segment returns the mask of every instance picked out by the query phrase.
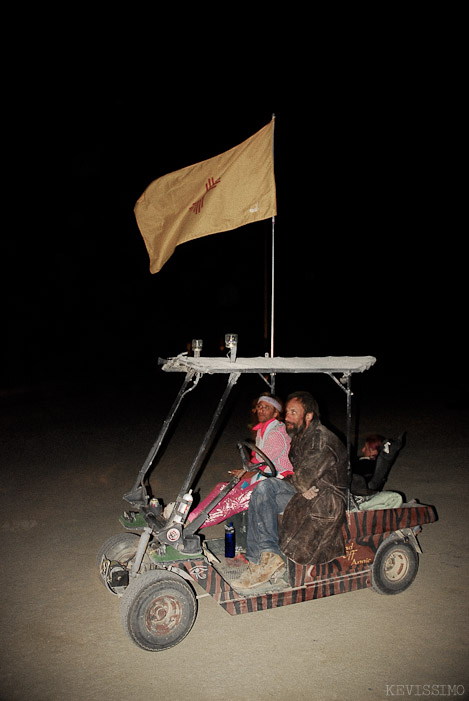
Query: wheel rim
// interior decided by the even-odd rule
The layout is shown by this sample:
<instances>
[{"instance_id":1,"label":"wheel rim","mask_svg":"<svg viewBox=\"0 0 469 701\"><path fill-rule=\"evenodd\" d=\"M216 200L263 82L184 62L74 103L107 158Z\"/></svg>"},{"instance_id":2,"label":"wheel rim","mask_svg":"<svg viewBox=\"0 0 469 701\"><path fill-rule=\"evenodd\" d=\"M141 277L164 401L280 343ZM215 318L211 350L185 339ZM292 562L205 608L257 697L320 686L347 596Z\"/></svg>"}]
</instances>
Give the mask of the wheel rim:
<instances>
[{"instance_id":1,"label":"wheel rim","mask_svg":"<svg viewBox=\"0 0 469 701\"><path fill-rule=\"evenodd\" d=\"M387 558L384 564L384 573L389 582L399 582L406 578L410 566L407 554L400 550L394 550Z\"/></svg>"},{"instance_id":2,"label":"wheel rim","mask_svg":"<svg viewBox=\"0 0 469 701\"><path fill-rule=\"evenodd\" d=\"M145 618L145 622L147 629L151 634L160 636L169 634L180 624L182 617L182 607L181 603L176 597L169 595L161 595L154 600L149 608Z\"/></svg>"}]
</instances>

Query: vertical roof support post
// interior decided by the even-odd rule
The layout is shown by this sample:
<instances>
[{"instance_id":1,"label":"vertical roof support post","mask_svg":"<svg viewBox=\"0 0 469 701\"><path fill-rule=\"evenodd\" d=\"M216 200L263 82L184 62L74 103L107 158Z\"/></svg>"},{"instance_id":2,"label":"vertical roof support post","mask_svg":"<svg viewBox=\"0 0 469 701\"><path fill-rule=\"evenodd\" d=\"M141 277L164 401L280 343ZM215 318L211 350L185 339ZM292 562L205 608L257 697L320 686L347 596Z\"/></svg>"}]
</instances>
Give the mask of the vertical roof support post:
<instances>
[{"instance_id":1,"label":"vertical roof support post","mask_svg":"<svg viewBox=\"0 0 469 701\"><path fill-rule=\"evenodd\" d=\"M189 370L186 374L182 385L166 419L164 422L157 439L153 445L138 475L130 493L124 495L124 499L128 498L136 498L136 492L141 486L143 489L143 480L150 469L154 461L169 427L174 417L185 394L188 386L196 374L193 370ZM197 378L197 384L199 378Z\"/></svg>"},{"instance_id":2,"label":"vertical roof support post","mask_svg":"<svg viewBox=\"0 0 469 701\"><path fill-rule=\"evenodd\" d=\"M343 375L339 380L335 375L330 372L327 373L334 381L346 394L346 439L347 461L347 484L346 507L349 511L353 501L350 490L352 477L351 453L352 445L351 441L352 423L352 398L353 394L351 390L351 377L352 373L347 371Z\"/></svg>"},{"instance_id":3,"label":"vertical roof support post","mask_svg":"<svg viewBox=\"0 0 469 701\"><path fill-rule=\"evenodd\" d=\"M217 425L223 410L224 406L233 387L236 383L240 376L240 372L233 372L229 374L227 385L217 407L211 423L207 431L197 454L186 478L182 486L175 505L177 505L189 488L196 473L208 451L213 439Z\"/></svg>"},{"instance_id":4,"label":"vertical roof support post","mask_svg":"<svg viewBox=\"0 0 469 701\"><path fill-rule=\"evenodd\" d=\"M347 404L347 474L347 498L346 507L349 512L351 505L351 484L352 476L351 453L352 444L351 443L352 419L352 402L351 379L351 374L349 373L344 376L343 381L345 380L346 384Z\"/></svg>"}]
</instances>

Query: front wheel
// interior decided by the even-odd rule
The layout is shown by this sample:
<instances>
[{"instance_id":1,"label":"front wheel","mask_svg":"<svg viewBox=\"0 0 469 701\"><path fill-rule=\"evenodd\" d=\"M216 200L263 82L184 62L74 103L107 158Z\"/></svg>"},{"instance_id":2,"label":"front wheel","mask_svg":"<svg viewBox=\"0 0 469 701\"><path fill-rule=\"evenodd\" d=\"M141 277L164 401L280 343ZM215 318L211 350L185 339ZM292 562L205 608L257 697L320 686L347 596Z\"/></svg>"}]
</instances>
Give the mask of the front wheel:
<instances>
[{"instance_id":1,"label":"front wheel","mask_svg":"<svg viewBox=\"0 0 469 701\"><path fill-rule=\"evenodd\" d=\"M110 592L117 596L122 596L127 584L128 578L128 574L132 566L138 547L140 536L132 533L122 533L110 537L101 547L97 555L96 561L99 579ZM140 572L150 568L151 562L146 552L140 570Z\"/></svg>"},{"instance_id":2,"label":"front wheel","mask_svg":"<svg viewBox=\"0 0 469 701\"><path fill-rule=\"evenodd\" d=\"M140 575L130 584L121 600L121 622L125 632L138 647L148 651L159 651L171 648L183 640L190 631L194 623L197 611L196 598L192 589L188 583L179 576L165 570L154 570Z\"/></svg>"},{"instance_id":3,"label":"front wheel","mask_svg":"<svg viewBox=\"0 0 469 701\"><path fill-rule=\"evenodd\" d=\"M418 555L414 548L408 543L402 540L394 540L384 541L378 550L373 563L372 570L372 589L381 594L396 594L401 592L408 588L412 583L417 575L419 563Z\"/></svg>"}]
</instances>

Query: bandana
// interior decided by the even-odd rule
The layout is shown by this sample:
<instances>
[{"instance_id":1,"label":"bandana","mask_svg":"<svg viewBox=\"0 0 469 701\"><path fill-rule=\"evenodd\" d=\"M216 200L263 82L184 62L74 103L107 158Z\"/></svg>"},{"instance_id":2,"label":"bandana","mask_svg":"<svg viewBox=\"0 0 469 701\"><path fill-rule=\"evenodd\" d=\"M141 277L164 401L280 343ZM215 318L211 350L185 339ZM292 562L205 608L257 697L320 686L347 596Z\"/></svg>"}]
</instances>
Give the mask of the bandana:
<instances>
[{"instance_id":1,"label":"bandana","mask_svg":"<svg viewBox=\"0 0 469 701\"><path fill-rule=\"evenodd\" d=\"M278 411L282 411L282 407L280 403L275 399L271 397L267 396L260 396L257 403L261 402L262 401L271 405L277 409Z\"/></svg>"}]
</instances>

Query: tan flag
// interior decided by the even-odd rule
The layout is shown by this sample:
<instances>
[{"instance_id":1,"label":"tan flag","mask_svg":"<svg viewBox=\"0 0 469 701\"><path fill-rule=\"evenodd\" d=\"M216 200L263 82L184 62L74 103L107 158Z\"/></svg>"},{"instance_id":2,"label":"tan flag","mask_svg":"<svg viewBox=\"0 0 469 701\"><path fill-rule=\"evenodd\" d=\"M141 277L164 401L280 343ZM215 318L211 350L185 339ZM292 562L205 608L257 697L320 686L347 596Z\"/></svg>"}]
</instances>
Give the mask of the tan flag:
<instances>
[{"instance_id":1,"label":"tan flag","mask_svg":"<svg viewBox=\"0 0 469 701\"><path fill-rule=\"evenodd\" d=\"M151 273L159 272L177 246L190 240L233 229L276 215L276 196L273 159L273 140L274 118L268 125L239 145L215 157L160 177L149 185L137 202L134 210L138 225L149 253Z\"/></svg>"}]
</instances>

